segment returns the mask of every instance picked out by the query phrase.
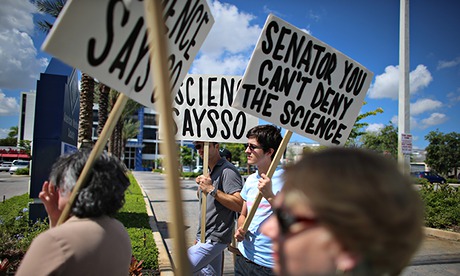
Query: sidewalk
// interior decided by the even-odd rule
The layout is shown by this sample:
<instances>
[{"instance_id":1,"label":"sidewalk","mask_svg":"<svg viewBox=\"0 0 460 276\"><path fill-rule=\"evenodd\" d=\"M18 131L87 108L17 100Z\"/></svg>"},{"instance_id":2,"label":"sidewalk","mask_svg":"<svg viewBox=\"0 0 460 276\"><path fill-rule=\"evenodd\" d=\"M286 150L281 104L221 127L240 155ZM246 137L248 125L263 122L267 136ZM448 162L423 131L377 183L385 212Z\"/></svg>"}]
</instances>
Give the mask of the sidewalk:
<instances>
[{"instance_id":1,"label":"sidewalk","mask_svg":"<svg viewBox=\"0 0 460 276\"><path fill-rule=\"evenodd\" d=\"M150 220L154 238L159 250L159 262L161 275L174 275L173 270L173 263L174 249L172 244L172 240L168 232L168 226L171 221L168 212L169 207L165 180L163 175L149 172L132 172L143 191L145 201ZM460 275L460 234L452 232L429 228L425 228L426 237L421 247L412 261L410 266L405 269L401 275ZM185 231L187 243L187 247L192 245L193 243L197 225L197 215L198 201L196 198L196 184L191 180L181 180L182 204L184 212L184 223L186 227ZM233 275L233 255L225 249L224 275Z\"/></svg>"}]
</instances>

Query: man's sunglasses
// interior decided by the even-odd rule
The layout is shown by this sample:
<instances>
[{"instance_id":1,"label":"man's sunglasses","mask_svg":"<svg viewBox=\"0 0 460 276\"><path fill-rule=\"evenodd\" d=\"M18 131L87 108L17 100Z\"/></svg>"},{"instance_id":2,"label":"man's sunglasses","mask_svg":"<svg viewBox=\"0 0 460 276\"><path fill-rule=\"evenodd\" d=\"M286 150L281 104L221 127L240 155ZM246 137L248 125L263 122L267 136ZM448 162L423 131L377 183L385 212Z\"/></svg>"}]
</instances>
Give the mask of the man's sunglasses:
<instances>
[{"instance_id":1,"label":"man's sunglasses","mask_svg":"<svg viewBox=\"0 0 460 276\"><path fill-rule=\"evenodd\" d=\"M317 226L318 222L317 218L307 217L303 217L295 216L284 209L285 208L279 207L281 208L273 208L273 213L276 217L279 224L280 229L282 236L293 236L310 229L313 227ZM291 231L292 226L297 223L305 225L301 228L299 230Z\"/></svg>"},{"instance_id":2,"label":"man's sunglasses","mask_svg":"<svg viewBox=\"0 0 460 276\"><path fill-rule=\"evenodd\" d=\"M263 148L249 143L247 145L246 143L246 148L248 148L252 151L254 151L255 149L259 149Z\"/></svg>"}]
</instances>

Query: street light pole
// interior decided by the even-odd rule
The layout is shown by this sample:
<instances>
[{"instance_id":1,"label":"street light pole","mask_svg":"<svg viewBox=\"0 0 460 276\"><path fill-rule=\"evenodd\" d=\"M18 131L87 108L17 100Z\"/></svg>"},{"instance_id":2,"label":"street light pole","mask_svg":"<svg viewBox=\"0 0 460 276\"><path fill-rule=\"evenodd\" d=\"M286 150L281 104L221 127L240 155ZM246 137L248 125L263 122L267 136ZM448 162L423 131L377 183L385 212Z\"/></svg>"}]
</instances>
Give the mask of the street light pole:
<instances>
[{"instance_id":1,"label":"street light pole","mask_svg":"<svg viewBox=\"0 0 460 276\"><path fill-rule=\"evenodd\" d=\"M403 154L402 145L402 134L410 134L410 98L409 75L409 56L409 0L400 0L400 34L399 69L400 76L399 77L399 99L398 122L398 162L403 173L408 175L410 171L409 167L410 155Z\"/></svg>"}]
</instances>

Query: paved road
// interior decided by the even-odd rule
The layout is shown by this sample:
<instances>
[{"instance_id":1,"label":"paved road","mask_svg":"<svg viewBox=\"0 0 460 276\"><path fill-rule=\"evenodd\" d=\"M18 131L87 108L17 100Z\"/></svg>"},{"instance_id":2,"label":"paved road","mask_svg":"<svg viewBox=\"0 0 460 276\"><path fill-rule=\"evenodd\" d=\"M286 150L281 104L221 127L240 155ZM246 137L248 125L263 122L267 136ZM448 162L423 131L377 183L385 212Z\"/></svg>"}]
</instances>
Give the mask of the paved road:
<instances>
[{"instance_id":1,"label":"paved road","mask_svg":"<svg viewBox=\"0 0 460 276\"><path fill-rule=\"evenodd\" d=\"M15 196L21 195L28 192L29 186L29 181L30 177L26 176L13 176L6 172L0 172L0 202Z\"/></svg>"},{"instance_id":2,"label":"paved road","mask_svg":"<svg viewBox=\"0 0 460 276\"><path fill-rule=\"evenodd\" d=\"M134 176L149 198L157 222L158 228L163 238L170 253L174 256L173 242L168 232L168 227L172 220L168 212L169 207L165 180L163 175L147 172L133 172ZM186 244L187 248L193 245L195 240L199 219L198 215L199 209L199 202L196 195L197 186L194 180L181 180L182 202L184 217ZM224 275L233 275L233 255L225 249L224 271Z\"/></svg>"},{"instance_id":3,"label":"paved road","mask_svg":"<svg viewBox=\"0 0 460 276\"><path fill-rule=\"evenodd\" d=\"M415 275L460 275L460 241L450 241L427 235L420 249L414 258L410 266L403 271L402 275L406 276ZM133 172L135 177L149 198L161 233L164 238L169 251L174 254L171 239L168 233L167 228L171 221L168 211L168 200L165 180L163 175L148 172ZM197 226L199 222L198 218L199 204L196 195L196 184L191 180L182 180L181 185L183 209L186 227L185 231L187 246L192 246ZM233 275L233 256L226 249L224 267L224 275Z\"/></svg>"}]
</instances>

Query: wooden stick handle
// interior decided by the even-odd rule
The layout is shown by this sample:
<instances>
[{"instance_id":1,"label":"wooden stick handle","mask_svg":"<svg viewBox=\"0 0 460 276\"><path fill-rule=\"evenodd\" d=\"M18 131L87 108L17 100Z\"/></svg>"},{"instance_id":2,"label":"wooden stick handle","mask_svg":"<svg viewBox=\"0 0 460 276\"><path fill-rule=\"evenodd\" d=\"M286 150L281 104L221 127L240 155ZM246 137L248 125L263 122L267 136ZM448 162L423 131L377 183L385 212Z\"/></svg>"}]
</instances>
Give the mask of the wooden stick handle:
<instances>
[{"instance_id":1,"label":"wooden stick handle","mask_svg":"<svg viewBox=\"0 0 460 276\"><path fill-rule=\"evenodd\" d=\"M202 191L201 194L201 230L200 239L202 243L205 243L206 231L206 219L207 199L207 194ZM203 163L203 175L208 176L209 176L208 170L209 156L209 142L205 142L204 144Z\"/></svg>"},{"instance_id":2,"label":"wooden stick handle","mask_svg":"<svg viewBox=\"0 0 460 276\"><path fill-rule=\"evenodd\" d=\"M156 106L160 115L160 124L164 137L164 141L160 144L162 153L165 157L167 189L169 201L169 205L172 217L171 233L175 257L175 275L180 276L190 275L190 262L188 258L186 244L184 219L182 207L182 200L179 177L178 167L179 167L177 146L175 140L175 134L173 129L174 121L172 115L171 85L169 81L169 70L167 65L168 51L166 45L165 26L162 11L161 1L155 0L144 0L145 8L145 18L147 22L147 30L149 38L150 48L150 63L152 66L152 77L157 88L156 93L157 99Z\"/></svg>"},{"instance_id":3,"label":"wooden stick handle","mask_svg":"<svg viewBox=\"0 0 460 276\"><path fill-rule=\"evenodd\" d=\"M292 135L291 131L287 130L285 135L272 161L269 168L267 173L267 177L272 178L272 177L287 146ZM245 221L244 220L243 229L245 231L247 231L252 220L263 196L260 192L259 192L257 196L251 209L250 209Z\"/></svg>"}]
</instances>

